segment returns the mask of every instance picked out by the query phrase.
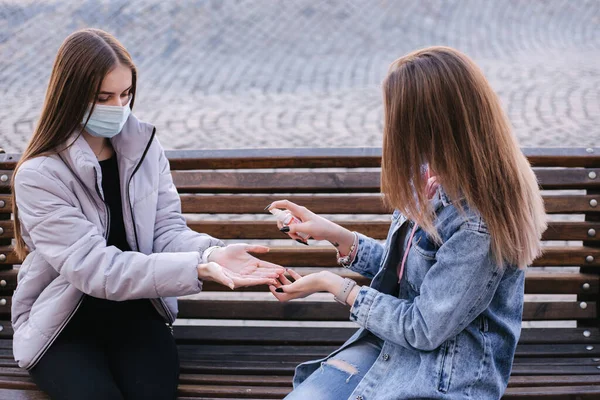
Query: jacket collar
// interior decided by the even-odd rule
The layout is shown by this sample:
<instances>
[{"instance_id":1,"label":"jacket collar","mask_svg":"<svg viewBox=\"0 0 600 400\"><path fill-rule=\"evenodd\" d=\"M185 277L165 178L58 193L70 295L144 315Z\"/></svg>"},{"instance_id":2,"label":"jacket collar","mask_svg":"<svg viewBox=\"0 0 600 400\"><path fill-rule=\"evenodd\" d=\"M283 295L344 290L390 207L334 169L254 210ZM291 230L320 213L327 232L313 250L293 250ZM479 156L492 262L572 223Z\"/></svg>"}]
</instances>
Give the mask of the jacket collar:
<instances>
[{"instance_id":1,"label":"jacket collar","mask_svg":"<svg viewBox=\"0 0 600 400\"><path fill-rule=\"evenodd\" d=\"M451 204L452 204L452 201L441 185L440 185L438 189L437 197L444 207L446 207Z\"/></svg>"},{"instance_id":2,"label":"jacket collar","mask_svg":"<svg viewBox=\"0 0 600 400\"><path fill-rule=\"evenodd\" d=\"M136 164L142 156L146 148L154 130L154 126L148 123L138 120L132 113L126 122L121 133L111 139L111 143L119 156L123 157Z\"/></svg>"},{"instance_id":3,"label":"jacket collar","mask_svg":"<svg viewBox=\"0 0 600 400\"><path fill-rule=\"evenodd\" d=\"M68 141L57 149L60 156L73 172L89 187L94 189L93 182L101 186L101 170L100 165L96 157L91 148L83 136L81 130L77 130ZM133 168L141 158L151 136L154 128L152 125L139 121L132 113L129 117L120 133L111 139L111 143L120 160L119 165L125 167L125 169ZM121 170L120 174L125 174L129 171Z\"/></svg>"}]
</instances>

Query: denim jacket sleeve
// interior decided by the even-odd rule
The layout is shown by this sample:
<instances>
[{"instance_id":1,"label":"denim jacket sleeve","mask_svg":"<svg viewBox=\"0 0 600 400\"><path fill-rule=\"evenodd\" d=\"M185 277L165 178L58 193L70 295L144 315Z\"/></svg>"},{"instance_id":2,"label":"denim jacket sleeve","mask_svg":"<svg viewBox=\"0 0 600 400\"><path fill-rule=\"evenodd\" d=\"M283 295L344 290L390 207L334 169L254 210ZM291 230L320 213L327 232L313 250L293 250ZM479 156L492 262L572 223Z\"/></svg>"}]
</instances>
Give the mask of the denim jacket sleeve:
<instances>
[{"instance_id":1,"label":"denim jacket sleeve","mask_svg":"<svg viewBox=\"0 0 600 400\"><path fill-rule=\"evenodd\" d=\"M376 240L359 233L358 232L359 241L357 253L353 262L348 268L351 270L371 279L376 275L379 270L385 250L383 245Z\"/></svg>"},{"instance_id":2,"label":"denim jacket sleeve","mask_svg":"<svg viewBox=\"0 0 600 400\"><path fill-rule=\"evenodd\" d=\"M420 288L420 294L410 301L381 293L373 288L362 286L352 307L350 319L380 337L407 348L413 348L425 351L433 350L468 326L473 320L487 308L493 297L503 275L503 267L496 263L491 253L491 239L489 234L477 231L463 226L441 245L436 254L436 260L425 276Z\"/></svg>"}]
</instances>

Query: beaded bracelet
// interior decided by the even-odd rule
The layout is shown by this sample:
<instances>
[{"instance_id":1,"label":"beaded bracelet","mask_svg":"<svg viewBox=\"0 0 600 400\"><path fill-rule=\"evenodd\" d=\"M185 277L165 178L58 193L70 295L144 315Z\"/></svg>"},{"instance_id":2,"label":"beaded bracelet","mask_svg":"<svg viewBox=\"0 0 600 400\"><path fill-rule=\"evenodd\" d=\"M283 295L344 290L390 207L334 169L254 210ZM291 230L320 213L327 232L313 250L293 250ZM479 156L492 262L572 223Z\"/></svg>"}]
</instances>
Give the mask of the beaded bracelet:
<instances>
[{"instance_id":1,"label":"beaded bracelet","mask_svg":"<svg viewBox=\"0 0 600 400\"><path fill-rule=\"evenodd\" d=\"M336 251L337 261L338 265L348 268L354 261L354 259L356 255L356 250L358 246L358 234L355 232L353 232L354 237L354 241L350 248L350 250L349 254L345 256L341 256L341 254L337 248L336 247Z\"/></svg>"}]
</instances>

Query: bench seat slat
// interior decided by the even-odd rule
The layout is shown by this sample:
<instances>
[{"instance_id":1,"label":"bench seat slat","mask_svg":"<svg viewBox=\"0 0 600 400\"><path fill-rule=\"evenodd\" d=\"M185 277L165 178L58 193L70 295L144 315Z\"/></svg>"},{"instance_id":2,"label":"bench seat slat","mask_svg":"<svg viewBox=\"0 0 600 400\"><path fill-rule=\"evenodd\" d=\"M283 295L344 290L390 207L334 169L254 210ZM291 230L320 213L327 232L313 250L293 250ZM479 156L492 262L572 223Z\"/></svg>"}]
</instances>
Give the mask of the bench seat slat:
<instances>
[{"instance_id":1,"label":"bench seat slat","mask_svg":"<svg viewBox=\"0 0 600 400\"><path fill-rule=\"evenodd\" d=\"M187 326L174 326L174 334L179 343L194 343L207 344L217 343L224 345L252 344L260 346L287 345L339 345L349 338L358 328L330 328L326 329L306 327L246 327L242 330L216 326L207 327ZM521 331L520 343L529 344L573 344L572 350L581 348L585 350L584 345L600 343L600 328L528 328ZM589 336L585 336L583 332L589 332ZM591 351L600 351L600 347ZM583 351L584 355L590 351Z\"/></svg>"},{"instance_id":2,"label":"bench seat slat","mask_svg":"<svg viewBox=\"0 0 600 400\"><path fill-rule=\"evenodd\" d=\"M331 351L348 339L359 328L333 328L297 327L244 327L243 331L224 326L196 326L174 325L174 335L180 348L209 352L217 348L224 353L236 353L240 354L255 353L271 354L276 353L304 353L317 354ZM524 345L528 345L527 349L550 349L554 346L567 346L554 348L576 351L578 355L599 354L600 332L599 328L523 328L521 334L519 342L520 348L525 349ZM12 349L12 340L8 338L0 339L0 348L7 349ZM593 345L593 349L587 350L587 345ZM2 325L6 326L7 321L2 321Z\"/></svg>"},{"instance_id":3,"label":"bench seat slat","mask_svg":"<svg viewBox=\"0 0 600 400\"><path fill-rule=\"evenodd\" d=\"M600 386L592 385L587 386L561 386L539 387L530 387L508 388L505 393L502 399L538 399L569 400L596 400L600 394Z\"/></svg>"},{"instance_id":4,"label":"bench seat slat","mask_svg":"<svg viewBox=\"0 0 600 400\"><path fill-rule=\"evenodd\" d=\"M190 385L236 385L259 386L291 387L291 375L246 375L236 374L232 375L212 374L202 374L182 373L180 376L180 383ZM594 374L592 375L523 375L511 376L508 387L539 386L564 386L587 385L600 385L600 374ZM12 378L13 381L30 382L31 378L27 372L19 368L0 368L0 380L5 381Z\"/></svg>"},{"instance_id":5,"label":"bench seat slat","mask_svg":"<svg viewBox=\"0 0 600 400\"><path fill-rule=\"evenodd\" d=\"M332 301L314 301L281 303L277 301L268 301L218 300L194 300L182 298L179 302L179 318L188 318L269 320L310 321L348 321L349 312L347 307ZM578 302L526 302L523 311L523 320L547 320L592 319L596 317L596 302L587 302L587 308L582 309Z\"/></svg>"}]
</instances>

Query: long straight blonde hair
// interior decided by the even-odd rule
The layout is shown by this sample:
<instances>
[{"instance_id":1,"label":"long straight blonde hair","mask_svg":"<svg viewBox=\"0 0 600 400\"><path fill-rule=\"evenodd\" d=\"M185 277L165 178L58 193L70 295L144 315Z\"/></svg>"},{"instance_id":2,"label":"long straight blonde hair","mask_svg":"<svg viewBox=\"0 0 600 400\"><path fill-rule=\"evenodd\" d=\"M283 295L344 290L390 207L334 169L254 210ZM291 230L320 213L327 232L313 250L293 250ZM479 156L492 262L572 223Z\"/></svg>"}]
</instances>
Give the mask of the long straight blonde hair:
<instances>
[{"instance_id":1,"label":"long straight blonde hair","mask_svg":"<svg viewBox=\"0 0 600 400\"><path fill-rule=\"evenodd\" d=\"M447 47L430 47L409 54L393 62L383 83L384 107L384 129L381 185L385 200L388 205L401 211L439 241L440 237L434 225L434 214L429 204L422 175L423 166L428 164L449 197L454 200L464 198L468 206L475 209L487 224L491 237L493 254L498 264L508 263L524 269L541 253L541 236L548 224L537 180L528 161L521 151L505 114L496 95L480 70L471 59L458 51Z\"/></svg>"}]
</instances>

